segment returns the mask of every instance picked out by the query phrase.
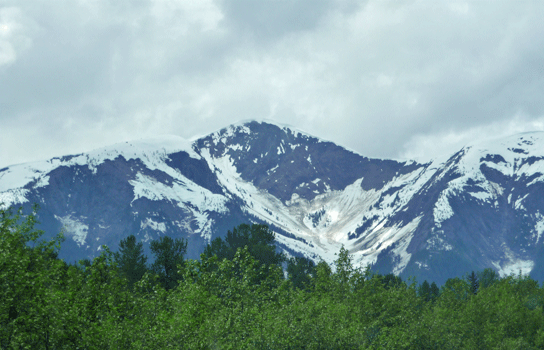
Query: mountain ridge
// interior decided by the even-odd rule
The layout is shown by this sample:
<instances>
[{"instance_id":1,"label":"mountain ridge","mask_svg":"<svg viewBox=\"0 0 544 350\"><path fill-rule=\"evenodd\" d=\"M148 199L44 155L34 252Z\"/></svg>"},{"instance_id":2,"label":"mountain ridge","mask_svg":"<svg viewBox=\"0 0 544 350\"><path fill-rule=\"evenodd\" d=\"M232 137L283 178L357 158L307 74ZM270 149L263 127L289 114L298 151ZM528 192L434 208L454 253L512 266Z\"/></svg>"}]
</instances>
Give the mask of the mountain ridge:
<instances>
[{"instance_id":1,"label":"mountain ridge","mask_svg":"<svg viewBox=\"0 0 544 350\"><path fill-rule=\"evenodd\" d=\"M543 279L544 272L539 266L543 250L541 235L544 231L544 201L537 198L544 185L544 132L526 133L493 140L473 142L452 155L424 163L365 157L346 148L299 131L265 122L251 121L233 125L193 140L172 136L113 145L82 154L11 166L0 170L0 202L27 208L35 202L43 206L39 217L46 232L57 232L64 226L68 237L61 250L61 256L68 260L96 256L102 243L115 248L121 239L132 233L148 247L149 241L164 235L187 238L189 242L188 257L196 258L211 239L223 236L229 229L242 222L266 223L276 230L278 248L291 255L302 255L331 263L342 244L349 249L357 266L369 264L379 272L418 277L442 283L448 278L468 271L491 267L503 275L520 268L537 279Z\"/></svg>"}]
</instances>

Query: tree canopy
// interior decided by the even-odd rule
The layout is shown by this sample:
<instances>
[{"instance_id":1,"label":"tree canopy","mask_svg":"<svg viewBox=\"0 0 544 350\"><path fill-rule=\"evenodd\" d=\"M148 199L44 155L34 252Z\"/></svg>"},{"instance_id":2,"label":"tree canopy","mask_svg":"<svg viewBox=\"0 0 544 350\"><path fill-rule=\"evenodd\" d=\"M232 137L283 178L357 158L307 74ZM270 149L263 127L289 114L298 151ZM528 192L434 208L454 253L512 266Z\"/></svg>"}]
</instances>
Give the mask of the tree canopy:
<instances>
[{"instance_id":1,"label":"tree canopy","mask_svg":"<svg viewBox=\"0 0 544 350\"><path fill-rule=\"evenodd\" d=\"M142 242L136 244L136 236L131 235L119 242L119 251L114 253L114 259L122 274L127 278L128 282L131 287L138 281L141 279L147 270L147 256L144 255L143 244Z\"/></svg>"},{"instance_id":2,"label":"tree canopy","mask_svg":"<svg viewBox=\"0 0 544 350\"><path fill-rule=\"evenodd\" d=\"M441 288L424 280L420 285L413 277L406 282L391 274L383 276L353 265L351 254L342 247L333 268L323 261L315 264L304 258L289 259L287 280L280 266L273 262L264 263L256 258L251 244L263 244L258 240L236 241L236 235L248 238L247 227L237 228L223 244L229 249L238 244L233 255L203 254L200 260L183 259L187 246L187 241L161 237L154 245L155 263L130 283L129 272L145 260L135 239L128 237L121 242L119 252L113 253L105 246L98 257L72 265L64 263L57 255L63 235L58 235L50 241L40 241L42 232L35 229L36 213L25 214L0 209L0 349L326 349L544 349L544 289L528 276L520 274L500 278L490 270L476 271L462 278L449 278ZM475 276L479 282L479 288L474 288Z\"/></svg>"},{"instance_id":3,"label":"tree canopy","mask_svg":"<svg viewBox=\"0 0 544 350\"><path fill-rule=\"evenodd\" d=\"M225 259L232 260L238 249L247 246L250 255L259 263L263 265L279 265L286 260L285 256L281 253L276 253L275 240L275 234L266 225L260 224L242 224L227 232L225 239L219 238L214 239L205 249L203 253L205 257L217 256L219 260Z\"/></svg>"}]
</instances>

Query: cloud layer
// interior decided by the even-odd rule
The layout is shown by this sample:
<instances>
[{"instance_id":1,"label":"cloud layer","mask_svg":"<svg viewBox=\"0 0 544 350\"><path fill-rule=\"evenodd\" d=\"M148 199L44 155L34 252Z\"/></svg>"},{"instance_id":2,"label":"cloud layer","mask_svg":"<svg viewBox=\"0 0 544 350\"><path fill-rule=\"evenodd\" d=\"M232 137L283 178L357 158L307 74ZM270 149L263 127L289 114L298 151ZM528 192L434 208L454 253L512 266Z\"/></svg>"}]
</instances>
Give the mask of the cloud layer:
<instances>
[{"instance_id":1,"label":"cloud layer","mask_svg":"<svg viewBox=\"0 0 544 350\"><path fill-rule=\"evenodd\" d=\"M161 134L174 134L189 138L202 135L243 119L266 119L286 123L355 150L366 156L396 158L414 157L423 160L454 150L472 139L544 128L544 28L541 24L544 2L430 1L365 1L318 0L296 1L208 0L190 1L147 0L133 1L103 0L15 1L5 0L0 2L0 166L84 151L125 140L151 137Z\"/></svg>"}]
</instances>

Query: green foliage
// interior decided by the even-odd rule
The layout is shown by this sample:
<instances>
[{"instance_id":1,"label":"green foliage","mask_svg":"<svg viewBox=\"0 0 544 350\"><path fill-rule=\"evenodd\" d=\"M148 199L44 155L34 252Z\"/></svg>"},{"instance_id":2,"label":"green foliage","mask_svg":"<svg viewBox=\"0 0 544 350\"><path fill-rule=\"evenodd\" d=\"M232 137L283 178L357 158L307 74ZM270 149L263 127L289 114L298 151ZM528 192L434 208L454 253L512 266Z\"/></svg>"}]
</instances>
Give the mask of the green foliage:
<instances>
[{"instance_id":1,"label":"green foliage","mask_svg":"<svg viewBox=\"0 0 544 350\"><path fill-rule=\"evenodd\" d=\"M478 293L480 284L479 285L479 280L475 272L473 270L471 274L467 276L467 280L470 285L470 290L471 294L475 295Z\"/></svg>"},{"instance_id":2,"label":"green foliage","mask_svg":"<svg viewBox=\"0 0 544 350\"><path fill-rule=\"evenodd\" d=\"M177 286L182 277L178 272L178 265L183 265L185 261L183 257L187 250L187 241L183 239L173 239L167 236L163 236L158 239L151 242L151 250L155 256L155 260L150 269L159 276L159 280L162 286L167 290L174 288Z\"/></svg>"},{"instance_id":3,"label":"green foliage","mask_svg":"<svg viewBox=\"0 0 544 350\"><path fill-rule=\"evenodd\" d=\"M293 284L297 288L302 289L306 289L309 287L311 279L315 274L315 266L314 262L307 258L303 257L295 257L288 260L287 270L289 279Z\"/></svg>"},{"instance_id":4,"label":"green foliage","mask_svg":"<svg viewBox=\"0 0 544 350\"><path fill-rule=\"evenodd\" d=\"M424 280L424 282L419 286L418 291L418 296L422 298L422 299L426 301L430 301L431 299L431 289L430 284L426 281L428 280Z\"/></svg>"},{"instance_id":5,"label":"green foliage","mask_svg":"<svg viewBox=\"0 0 544 350\"><path fill-rule=\"evenodd\" d=\"M136 243L136 236L131 235L121 241L119 245L119 251L114 253L114 260L122 274L127 278L129 286L132 288L135 282L140 281L147 270L146 262L147 258L144 254L143 247L143 243Z\"/></svg>"},{"instance_id":6,"label":"green foliage","mask_svg":"<svg viewBox=\"0 0 544 350\"><path fill-rule=\"evenodd\" d=\"M60 244L63 239L62 234L57 235L51 242L38 241L43 232L33 229L37 222L35 213L37 205L32 213L24 217L20 208L14 215L12 210L0 210L0 288L1 292L0 315L0 348L34 348L44 343L48 344L52 333L56 331L49 321L50 315L56 311L53 304L48 301L55 297L53 287L58 284L65 269L65 264L61 261L56 259Z\"/></svg>"},{"instance_id":7,"label":"green foliage","mask_svg":"<svg viewBox=\"0 0 544 350\"><path fill-rule=\"evenodd\" d=\"M450 298L454 298L451 300L463 301L467 299L470 292L470 286L467 281L464 280L457 277L448 279L442 287L441 294L446 295Z\"/></svg>"},{"instance_id":8,"label":"green foliage","mask_svg":"<svg viewBox=\"0 0 544 350\"><path fill-rule=\"evenodd\" d=\"M36 222L35 213L23 217L20 210L16 214L0 210L0 349L539 349L544 348L544 289L528 276L517 275L499 278L489 269L460 278L450 278L439 290L434 282L417 284L413 278L408 285L393 274L382 276L353 266L353 260L346 249L341 248L333 269L323 261L315 265L304 259L291 259L288 263L289 279L284 280L282 269L275 263L266 263L256 258L249 239L227 259L216 254L202 254L200 260L182 260L188 244L184 241L163 239L155 242L156 266L131 282L126 277L131 268L145 261L138 244L131 238L124 239L119 252L113 253L104 245L100 256L69 266L57 258L61 235L49 242L38 241L42 232L33 229ZM210 252L224 244L229 250L236 237L245 237L239 232L227 241L210 245ZM472 282L475 278L480 284L476 294Z\"/></svg>"},{"instance_id":9,"label":"green foliage","mask_svg":"<svg viewBox=\"0 0 544 350\"><path fill-rule=\"evenodd\" d=\"M220 261L224 259L232 260L238 249L247 246L251 255L262 265L269 265L273 264L279 266L286 260L284 255L276 252L274 243L275 239L275 234L266 225L254 224L250 225L246 224L242 224L232 230L227 232L225 239L217 238L210 243L204 250L204 255L209 258L214 255L218 257Z\"/></svg>"},{"instance_id":10,"label":"green foliage","mask_svg":"<svg viewBox=\"0 0 544 350\"><path fill-rule=\"evenodd\" d=\"M382 281L383 284L385 289L396 288L400 288L404 285L402 280L400 276L397 276L392 273L383 276Z\"/></svg>"},{"instance_id":11,"label":"green foliage","mask_svg":"<svg viewBox=\"0 0 544 350\"><path fill-rule=\"evenodd\" d=\"M483 270L478 272L477 273L477 277L479 281L480 287L481 288L488 288L499 280L499 276L497 274L494 270L490 268L487 268Z\"/></svg>"},{"instance_id":12,"label":"green foliage","mask_svg":"<svg viewBox=\"0 0 544 350\"><path fill-rule=\"evenodd\" d=\"M432 282L430 288L430 290L431 300L434 301L439 297L440 293L440 291L438 287L435 282Z\"/></svg>"},{"instance_id":13,"label":"green foliage","mask_svg":"<svg viewBox=\"0 0 544 350\"><path fill-rule=\"evenodd\" d=\"M332 276L335 287L333 290L337 297L344 298L355 292L363 287L366 279L370 278L370 274L368 266L365 271L359 268L357 269L353 267L353 261L349 251L342 246L338 254L338 259L333 263L336 267L336 273Z\"/></svg>"}]
</instances>

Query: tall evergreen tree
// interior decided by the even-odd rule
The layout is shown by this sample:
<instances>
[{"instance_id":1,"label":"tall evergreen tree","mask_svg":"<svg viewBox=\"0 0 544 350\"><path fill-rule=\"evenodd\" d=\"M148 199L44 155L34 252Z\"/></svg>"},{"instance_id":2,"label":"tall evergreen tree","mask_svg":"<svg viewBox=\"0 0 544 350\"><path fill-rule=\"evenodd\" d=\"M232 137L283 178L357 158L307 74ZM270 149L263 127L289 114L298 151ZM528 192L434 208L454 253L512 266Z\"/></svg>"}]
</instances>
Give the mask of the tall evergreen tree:
<instances>
[{"instance_id":1,"label":"tall evergreen tree","mask_svg":"<svg viewBox=\"0 0 544 350\"><path fill-rule=\"evenodd\" d=\"M382 281L384 285L385 289L396 288L400 287L402 284L402 280L400 276L396 276L396 275L392 273L388 273L390 274L387 274L382 277Z\"/></svg>"},{"instance_id":2,"label":"tall evergreen tree","mask_svg":"<svg viewBox=\"0 0 544 350\"><path fill-rule=\"evenodd\" d=\"M184 265L184 255L187 250L187 241L183 239L173 239L167 236L163 236L158 239L151 242L151 250L155 256L155 260L151 267L152 271L158 275L161 285L167 290L175 288L182 277L178 272L178 265Z\"/></svg>"},{"instance_id":3,"label":"tall evergreen tree","mask_svg":"<svg viewBox=\"0 0 544 350\"><path fill-rule=\"evenodd\" d=\"M440 291L438 287L435 282L432 282L430 288L430 290L431 300L435 301L438 297L440 293Z\"/></svg>"},{"instance_id":4,"label":"tall evergreen tree","mask_svg":"<svg viewBox=\"0 0 544 350\"><path fill-rule=\"evenodd\" d=\"M467 279L470 284L470 292L475 295L478 293L479 289L479 281L477 276L473 270L472 272L468 277Z\"/></svg>"},{"instance_id":5,"label":"tall evergreen tree","mask_svg":"<svg viewBox=\"0 0 544 350\"><path fill-rule=\"evenodd\" d=\"M261 265L281 265L286 259L282 253L276 253L276 249L274 244L275 238L275 234L266 225L258 224L242 224L232 230L227 232L225 239L217 238L210 243L204 250L204 255L208 258L215 255L221 260L224 259L232 260L238 248L242 248L247 246L250 253Z\"/></svg>"},{"instance_id":6,"label":"tall evergreen tree","mask_svg":"<svg viewBox=\"0 0 544 350\"><path fill-rule=\"evenodd\" d=\"M427 280L424 280L422 284L419 286L418 291L418 295L426 301L429 301L431 298L431 288Z\"/></svg>"},{"instance_id":7,"label":"tall evergreen tree","mask_svg":"<svg viewBox=\"0 0 544 350\"><path fill-rule=\"evenodd\" d=\"M147 260L147 256L144 255L143 246L142 242L136 244L136 238L134 235L130 235L119 243L119 251L114 254L114 259L123 275L127 278L130 287L132 287L135 283L141 279L147 270L146 264Z\"/></svg>"},{"instance_id":8,"label":"tall evergreen tree","mask_svg":"<svg viewBox=\"0 0 544 350\"><path fill-rule=\"evenodd\" d=\"M310 282L311 277L315 275L315 265L313 261L307 258L303 257L294 257L288 260L287 270L289 278L292 282L295 287L301 289L308 287Z\"/></svg>"}]
</instances>

